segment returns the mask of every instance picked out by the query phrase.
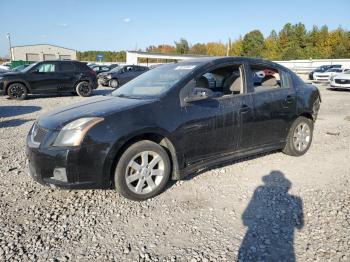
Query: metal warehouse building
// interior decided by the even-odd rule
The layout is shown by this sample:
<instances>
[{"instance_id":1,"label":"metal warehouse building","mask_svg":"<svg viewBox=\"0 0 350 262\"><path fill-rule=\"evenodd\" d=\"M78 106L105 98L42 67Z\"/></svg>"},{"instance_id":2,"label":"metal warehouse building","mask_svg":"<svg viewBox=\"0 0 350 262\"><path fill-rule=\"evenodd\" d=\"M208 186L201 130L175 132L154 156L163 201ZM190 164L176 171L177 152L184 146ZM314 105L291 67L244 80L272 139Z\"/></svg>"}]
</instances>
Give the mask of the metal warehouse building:
<instances>
[{"instance_id":1,"label":"metal warehouse building","mask_svg":"<svg viewBox=\"0 0 350 262\"><path fill-rule=\"evenodd\" d=\"M32 61L55 60L76 60L76 50L71 49L53 45L45 44L38 44L36 45L31 45L15 46L11 48L12 60L16 61L20 60L25 61Z\"/></svg>"}]
</instances>

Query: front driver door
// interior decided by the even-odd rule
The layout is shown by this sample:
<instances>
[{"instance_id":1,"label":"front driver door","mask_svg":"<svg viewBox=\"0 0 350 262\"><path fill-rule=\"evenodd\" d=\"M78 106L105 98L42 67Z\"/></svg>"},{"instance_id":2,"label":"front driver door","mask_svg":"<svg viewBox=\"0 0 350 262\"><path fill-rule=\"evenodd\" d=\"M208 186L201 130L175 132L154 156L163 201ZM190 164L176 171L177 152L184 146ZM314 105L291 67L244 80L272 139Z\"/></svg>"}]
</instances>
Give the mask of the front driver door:
<instances>
[{"instance_id":1,"label":"front driver door","mask_svg":"<svg viewBox=\"0 0 350 262\"><path fill-rule=\"evenodd\" d=\"M33 93L57 93L59 84L59 80L57 64L56 62L43 62L39 64L29 72L28 81L30 84Z\"/></svg>"}]
</instances>

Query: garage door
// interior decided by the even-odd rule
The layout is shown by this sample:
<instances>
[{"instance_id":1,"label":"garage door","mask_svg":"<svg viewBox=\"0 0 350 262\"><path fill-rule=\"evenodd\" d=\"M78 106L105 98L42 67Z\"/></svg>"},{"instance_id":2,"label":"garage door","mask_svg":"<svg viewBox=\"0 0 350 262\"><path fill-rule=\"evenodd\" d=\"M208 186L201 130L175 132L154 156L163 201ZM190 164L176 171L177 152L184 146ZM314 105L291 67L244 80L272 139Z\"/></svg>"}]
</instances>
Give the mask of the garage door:
<instances>
[{"instance_id":1,"label":"garage door","mask_svg":"<svg viewBox=\"0 0 350 262\"><path fill-rule=\"evenodd\" d=\"M56 55L52 54L44 54L44 60L56 60Z\"/></svg>"},{"instance_id":2,"label":"garage door","mask_svg":"<svg viewBox=\"0 0 350 262\"><path fill-rule=\"evenodd\" d=\"M26 53L26 60L29 61L39 61L39 54L31 53Z\"/></svg>"},{"instance_id":3,"label":"garage door","mask_svg":"<svg viewBox=\"0 0 350 262\"><path fill-rule=\"evenodd\" d=\"M71 56L69 55L59 55L59 59L62 60L71 60Z\"/></svg>"}]
</instances>

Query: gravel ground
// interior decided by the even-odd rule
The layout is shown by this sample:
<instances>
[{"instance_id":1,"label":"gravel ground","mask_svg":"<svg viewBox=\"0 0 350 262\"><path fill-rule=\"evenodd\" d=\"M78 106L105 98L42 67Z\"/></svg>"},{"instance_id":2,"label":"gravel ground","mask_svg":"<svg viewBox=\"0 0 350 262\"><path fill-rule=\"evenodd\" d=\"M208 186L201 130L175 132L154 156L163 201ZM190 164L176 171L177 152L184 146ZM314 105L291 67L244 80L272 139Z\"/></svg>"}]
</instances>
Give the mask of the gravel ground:
<instances>
[{"instance_id":1,"label":"gravel ground","mask_svg":"<svg viewBox=\"0 0 350 262\"><path fill-rule=\"evenodd\" d=\"M67 190L51 189L33 182L27 173L25 153L25 137L33 122L40 114L57 106L70 104L85 99L76 96L36 97L19 102L0 97L0 261L192 261L294 261L350 261L350 189L349 185L350 169L350 92L326 90L326 86L320 86L323 101L315 128L313 144L307 154L299 158L290 157L278 152L244 160L192 176L185 180L174 183L163 193L155 198L141 203L127 200L112 190ZM95 95L109 93L109 89L98 89Z\"/></svg>"}]
</instances>

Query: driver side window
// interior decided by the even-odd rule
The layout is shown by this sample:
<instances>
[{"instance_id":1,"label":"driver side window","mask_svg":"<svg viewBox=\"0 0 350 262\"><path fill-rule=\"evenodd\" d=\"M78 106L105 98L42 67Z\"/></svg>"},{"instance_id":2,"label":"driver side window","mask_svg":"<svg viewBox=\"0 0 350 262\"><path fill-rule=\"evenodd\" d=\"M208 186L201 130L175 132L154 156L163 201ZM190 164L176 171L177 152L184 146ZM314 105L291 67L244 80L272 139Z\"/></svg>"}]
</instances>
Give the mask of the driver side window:
<instances>
[{"instance_id":1,"label":"driver side window","mask_svg":"<svg viewBox=\"0 0 350 262\"><path fill-rule=\"evenodd\" d=\"M203 100L207 98L212 98L229 97L235 95L243 94L244 91L243 70L241 65L230 65L232 66L217 67L219 68L212 69L194 78L187 83L181 91L180 94L181 104L184 105L188 97L192 99L199 100Z\"/></svg>"},{"instance_id":2,"label":"driver side window","mask_svg":"<svg viewBox=\"0 0 350 262\"><path fill-rule=\"evenodd\" d=\"M225 96L238 95L243 93L243 78L242 69L240 65L232 65L230 66L220 67L211 70L201 75L194 78L194 84L192 81L192 85L194 85L194 88L199 88L210 89L213 93L215 97L221 97Z\"/></svg>"}]
</instances>

